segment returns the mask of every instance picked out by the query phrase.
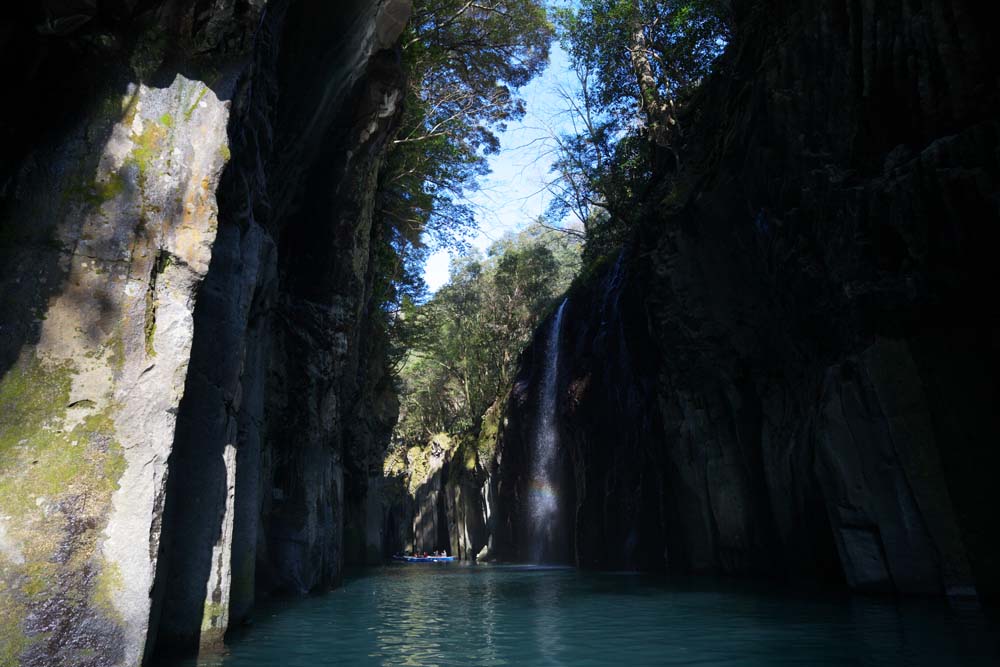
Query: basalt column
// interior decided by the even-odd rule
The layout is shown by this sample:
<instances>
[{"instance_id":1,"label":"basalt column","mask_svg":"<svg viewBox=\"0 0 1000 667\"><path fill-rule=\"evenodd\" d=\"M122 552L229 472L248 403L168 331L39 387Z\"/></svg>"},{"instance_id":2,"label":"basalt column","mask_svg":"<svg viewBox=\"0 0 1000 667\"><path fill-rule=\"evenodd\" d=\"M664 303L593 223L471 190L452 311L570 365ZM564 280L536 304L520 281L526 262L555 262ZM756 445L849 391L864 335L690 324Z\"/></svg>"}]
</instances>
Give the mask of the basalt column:
<instances>
[{"instance_id":1,"label":"basalt column","mask_svg":"<svg viewBox=\"0 0 1000 667\"><path fill-rule=\"evenodd\" d=\"M47 0L4 10L0 40L5 62L15 63L1 119L4 145L0 182L0 664L135 666L158 650L187 651L218 642L229 625L247 615L258 592L318 590L335 583L341 571L342 468L357 452L344 446L345 421L374 389L362 380L371 353L358 342L370 318L373 180L397 114L402 81L396 42L410 11L405 0L322 2L315 0L162 0L100 3Z\"/></svg>"},{"instance_id":2,"label":"basalt column","mask_svg":"<svg viewBox=\"0 0 1000 667\"><path fill-rule=\"evenodd\" d=\"M251 70L242 80L235 119L229 128L233 139L233 164L221 187L224 216L214 261L196 315L195 343L175 449L178 471L168 493L166 515L170 525L169 568L158 592L164 600L158 643L160 653L220 642L227 627L246 616L258 594L298 594L326 589L339 582L344 554L343 544L345 468L382 445L348 431L361 405L375 404L376 383L367 381L367 370L379 368L381 350L362 338L372 315L372 217L378 167L397 115L403 82L395 42L408 16L407 2L356 3L291 2L272 6L261 25ZM373 427L370 440L382 435Z\"/></svg>"},{"instance_id":3,"label":"basalt column","mask_svg":"<svg viewBox=\"0 0 1000 667\"><path fill-rule=\"evenodd\" d=\"M731 2L732 41L678 123L684 138L680 172L658 173L634 203L633 233L618 259L610 255L571 290L564 325L566 385L560 394L561 431L575 470L575 555L580 565L799 578L854 590L946 595L990 595L999 592L1000 549L990 510L998 501L993 473L1000 465L997 379L1000 375L996 249L1000 244L1000 48L989 32L997 19L995 5L955 0L880 3L812 0L797 3ZM530 459L525 455L540 373L541 332L526 355L508 409L498 460L501 504L516 509ZM518 534L518 516L505 509L497 536Z\"/></svg>"}]
</instances>

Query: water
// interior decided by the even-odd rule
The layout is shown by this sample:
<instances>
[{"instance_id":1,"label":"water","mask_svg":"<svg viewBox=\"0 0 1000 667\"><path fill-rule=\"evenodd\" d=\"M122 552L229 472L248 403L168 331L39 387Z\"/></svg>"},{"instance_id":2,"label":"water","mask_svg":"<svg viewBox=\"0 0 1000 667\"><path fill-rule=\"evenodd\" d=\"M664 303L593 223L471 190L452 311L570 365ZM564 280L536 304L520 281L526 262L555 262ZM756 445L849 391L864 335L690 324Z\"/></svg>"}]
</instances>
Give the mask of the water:
<instances>
[{"instance_id":1,"label":"water","mask_svg":"<svg viewBox=\"0 0 1000 667\"><path fill-rule=\"evenodd\" d=\"M546 546L552 544L554 531L558 518L558 491L555 466L558 444L558 431L556 419L561 324L566 301L562 301L552 322L546 345L546 365L544 371L537 417L534 457L532 461L531 490L529 495L532 536L531 552L534 563L542 562Z\"/></svg>"},{"instance_id":2,"label":"water","mask_svg":"<svg viewBox=\"0 0 1000 667\"><path fill-rule=\"evenodd\" d=\"M539 567L464 566L456 565L398 565L368 570L348 579L344 587L326 595L288 603L282 608L261 612L255 626L231 644L226 655L201 660L198 667L315 667L333 665L508 665L513 666L550 665L912 665L1000 665L997 629L977 610L956 610L939 601L911 601L899 605L887 599L778 592L764 586L740 587L705 579L674 580L634 575L601 574Z\"/></svg>"}]
</instances>

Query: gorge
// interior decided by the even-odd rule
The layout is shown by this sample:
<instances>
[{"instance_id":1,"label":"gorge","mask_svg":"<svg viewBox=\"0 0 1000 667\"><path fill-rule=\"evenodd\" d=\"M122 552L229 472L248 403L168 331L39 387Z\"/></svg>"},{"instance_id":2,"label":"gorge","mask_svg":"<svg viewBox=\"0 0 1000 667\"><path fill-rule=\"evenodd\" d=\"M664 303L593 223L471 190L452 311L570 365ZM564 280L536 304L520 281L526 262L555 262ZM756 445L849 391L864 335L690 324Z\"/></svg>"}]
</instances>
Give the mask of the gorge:
<instances>
[{"instance_id":1,"label":"gorge","mask_svg":"<svg viewBox=\"0 0 1000 667\"><path fill-rule=\"evenodd\" d=\"M383 583L353 578L342 593L366 592L348 609L334 599L298 607L343 618L376 600L405 617L400 591L468 604L469 627L493 628L493 610L518 637L527 612L550 624L564 646L582 642L558 601L578 601L581 629L603 611L593 595L614 595L647 635L665 626L704 627L711 599L696 597L697 615L650 606L667 576L721 575L843 593L949 598L991 608L1000 587L993 476L999 468L997 261L1000 233L1000 46L992 37L997 9L971 0L623 2L641 17L655 11L706 33L709 69L686 74L679 104L636 93L639 116L622 119L604 214L583 220L583 248L542 224L453 271L451 287L414 297L401 285L436 217L411 227L399 204L442 207L437 181L458 178L429 119L482 63L441 56L447 76L423 64L460 47L421 40L465 25L443 0L46 0L4 9L0 47L12 71L0 129L0 665L127 667L214 653L275 601L338 588L348 567L377 565L396 552L446 550L464 561L565 564L585 570L648 573L626 584L607 575L562 572L543 583L522 571L484 568L486 591L508 606L485 610L454 571L428 586L392 569ZM507 19L528 64L505 80L489 69L482 108L517 107L516 91L543 68L554 29L536 2L506 0L546 29L529 34ZM470 173L509 117L476 119L456 141ZM617 52L626 71L643 73L643 24ZM517 660L502 631L472 660ZM501 359L479 393L469 378L480 354ZM479 325L490 337L502 329L508 347L465 344L464 333ZM763 596L770 632L794 621ZM584 32L581 15L550 10L566 31ZM429 370L445 345L462 369ZM545 588L529 606L519 592L528 580ZM540 641L522 664L552 659ZM831 628L829 646L863 620ZM941 619L917 614L918 635ZM833 617L794 602L795 615ZM461 406L446 415L428 412L438 403ZM972 636L996 644L991 625Z\"/></svg>"}]
</instances>

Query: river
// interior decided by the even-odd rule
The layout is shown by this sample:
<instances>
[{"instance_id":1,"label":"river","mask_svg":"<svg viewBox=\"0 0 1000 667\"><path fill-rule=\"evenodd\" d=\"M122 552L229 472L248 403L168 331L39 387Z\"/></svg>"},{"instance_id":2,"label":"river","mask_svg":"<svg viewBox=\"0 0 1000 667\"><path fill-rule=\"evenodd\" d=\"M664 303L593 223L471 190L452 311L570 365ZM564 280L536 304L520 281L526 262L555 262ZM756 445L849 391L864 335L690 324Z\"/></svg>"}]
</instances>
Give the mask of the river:
<instances>
[{"instance_id":1,"label":"river","mask_svg":"<svg viewBox=\"0 0 1000 667\"><path fill-rule=\"evenodd\" d=\"M362 571L348 578L344 586L326 595L291 601L262 610L254 626L230 643L225 653L182 664L203 667L313 667L334 665L750 665L1000 665L1000 642L995 624L974 607L951 607L942 601L910 600L898 604L886 598L840 596L727 583L711 579L676 579L628 574L589 573L566 568L444 565L392 565Z\"/></svg>"}]
</instances>

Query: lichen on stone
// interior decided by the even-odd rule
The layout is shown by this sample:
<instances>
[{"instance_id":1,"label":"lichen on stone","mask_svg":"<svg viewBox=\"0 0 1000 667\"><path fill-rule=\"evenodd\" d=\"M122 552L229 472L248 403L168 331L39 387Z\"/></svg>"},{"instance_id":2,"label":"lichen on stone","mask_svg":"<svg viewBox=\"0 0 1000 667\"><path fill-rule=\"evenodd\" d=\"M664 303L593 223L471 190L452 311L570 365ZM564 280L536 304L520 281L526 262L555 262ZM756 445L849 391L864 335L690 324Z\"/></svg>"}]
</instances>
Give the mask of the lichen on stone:
<instances>
[{"instance_id":1,"label":"lichen on stone","mask_svg":"<svg viewBox=\"0 0 1000 667\"><path fill-rule=\"evenodd\" d=\"M132 138L135 145L129 158L139 169L140 187L145 184L145 180L151 166L158 155L162 154L161 145L166 135L166 131L163 126L152 123L144 123L142 133L133 133Z\"/></svg>"},{"instance_id":2,"label":"lichen on stone","mask_svg":"<svg viewBox=\"0 0 1000 667\"><path fill-rule=\"evenodd\" d=\"M0 504L5 514L7 536L23 556L23 562L12 562L4 557L0 586L6 592L0 602L0 638L18 654L32 641L44 639L44 628L10 619L32 619L32 610L52 608L55 599L76 608L89 608L110 622L116 621L108 610L108 586L101 585L107 565L101 558L98 545L112 496L126 467L122 447L116 442L111 403L99 410L93 402L76 403L93 411L70 428L66 416L76 368L73 362L44 360L28 352L0 380ZM61 582L72 581L86 582L73 592L73 600L67 600Z\"/></svg>"}]
</instances>

